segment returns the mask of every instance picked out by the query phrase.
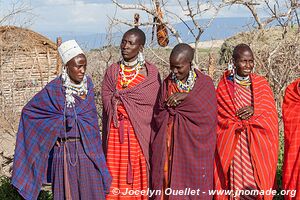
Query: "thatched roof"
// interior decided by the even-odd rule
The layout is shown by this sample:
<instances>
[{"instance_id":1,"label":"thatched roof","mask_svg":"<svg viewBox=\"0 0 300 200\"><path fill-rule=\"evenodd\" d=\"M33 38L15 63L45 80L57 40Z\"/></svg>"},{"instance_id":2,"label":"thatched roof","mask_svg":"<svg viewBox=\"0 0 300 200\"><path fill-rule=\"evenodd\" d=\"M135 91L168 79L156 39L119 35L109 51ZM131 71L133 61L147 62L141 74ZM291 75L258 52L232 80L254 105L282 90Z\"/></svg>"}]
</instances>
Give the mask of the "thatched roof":
<instances>
[{"instance_id":1,"label":"thatched roof","mask_svg":"<svg viewBox=\"0 0 300 200\"><path fill-rule=\"evenodd\" d=\"M15 49L16 47L24 51L30 51L35 48L42 49L46 47L48 47L48 49L56 50L57 49L56 44L47 38L38 33L32 31L28 29L12 26L0 26L0 43L3 51L13 48Z\"/></svg>"}]
</instances>

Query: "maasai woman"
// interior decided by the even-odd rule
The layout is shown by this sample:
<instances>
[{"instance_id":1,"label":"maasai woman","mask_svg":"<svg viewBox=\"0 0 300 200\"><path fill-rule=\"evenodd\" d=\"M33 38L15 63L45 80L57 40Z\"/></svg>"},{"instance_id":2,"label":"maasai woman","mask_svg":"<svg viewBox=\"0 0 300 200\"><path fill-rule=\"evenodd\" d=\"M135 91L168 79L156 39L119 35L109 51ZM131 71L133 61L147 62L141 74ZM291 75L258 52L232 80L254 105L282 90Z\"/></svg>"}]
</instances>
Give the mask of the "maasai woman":
<instances>
[{"instance_id":1,"label":"maasai woman","mask_svg":"<svg viewBox=\"0 0 300 200\"><path fill-rule=\"evenodd\" d=\"M142 53L145 42L145 34L139 28L132 28L124 34L120 45L122 57L121 61L109 67L105 75L102 87L103 111L103 134L104 148L107 154L107 159L108 167L112 175L113 179L111 191L107 199L147 199L148 195L136 194L129 194L128 191L145 191L148 189L149 175L149 148L152 116L160 86L160 80L158 71L154 65L144 60Z\"/></svg>"},{"instance_id":2,"label":"maasai woman","mask_svg":"<svg viewBox=\"0 0 300 200\"><path fill-rule=\"evenodd\" d=\"M300 199L300 78L291 83L287 88L284 99L283 106L284 135L284 153L283 172L282 170L283 178L283 190L290 190L289 194L284 196L288 200L294 199L292 200Z\"/></svg>"},{"instance_id":3,"label":"maasai woman","mask_svg":"<svg viewBox=\"0 0 300 200\"><path fill-rule=\"evenodd\" d=\"M47 167L51 169L51 179L53 195L55 200L70 199L105 199L105 192L108 192L111 180L105 161L105 157L102 149L101 142L100 131L98 125L97 113L94 98L93 85L91 79L85 75L87 63L85 55L74 39L61 44L58 50L64 64L64 68L61 76L55 79L45 86L45 88L35 95L23 109L18 132L14 159L12 183L18 190L21 195L26 199L37 199L41 187L47 176L46 172L48 160L48 155L52 149L53 155L51 159L52 166Z\"/></svg>"},{"instance_id":4,"label":"maasai woman","mask_svg":"<svg viewBox=\"0 0 300 200\"><path fill-rule=\"evenodd\" d=\"M154 190L162 191L161 194L156 195L154 199L213 199L208 194L208 190L213 189L213 165L216 135L217 117L217 104L214 86L211 79L193 67L192 62L194 55L194 50L187 44L182 43L175 46L170 55L170 65L171 73L164 81L159 102L159 109L155 114L155 129L152 135L152 186ZM174 191L179 190L184 191L188 189L192 191L180 195L178 192L170 193L170 188Z\"/></svg>"},{"instance_id":5,"label":"maasai woman","mask_svg":"<svg viewBox=\"0 0 300 200\"><path fill-rule=\"evenodd\" d=\"M269 189L273 189L275 180L278 152L278 122L275 104L272 92L266 80L262 77L251 73L254 67L254 60L253 53L249 46L245 44L239 44L234 48L233 55L234 73L226 71L219 84L217 89L218 109L218 119L217 148L215 158L215 189L220 190L232 190L233 194L227 196L223 195L215 196L216 199L272 199L272 195L265 195ZM266 193L261 194L261 190ZM252 195L248 192L253 191Z\"/></svg>"}]
</instances>

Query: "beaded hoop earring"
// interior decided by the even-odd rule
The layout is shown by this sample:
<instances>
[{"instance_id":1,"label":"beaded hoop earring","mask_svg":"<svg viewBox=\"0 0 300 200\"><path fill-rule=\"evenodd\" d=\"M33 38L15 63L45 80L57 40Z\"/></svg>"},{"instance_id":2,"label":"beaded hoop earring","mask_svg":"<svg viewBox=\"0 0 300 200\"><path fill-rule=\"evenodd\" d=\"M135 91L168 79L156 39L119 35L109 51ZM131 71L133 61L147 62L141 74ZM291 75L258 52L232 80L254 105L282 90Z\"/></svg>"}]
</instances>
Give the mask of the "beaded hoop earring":
<instances>
[{"instance_id":1,"label":"beaded hoop earring","mask_svg":"<svg viewBox=\"0 0 300 200\"><path fill-rule=\"evenodd\" d=\"M142 52L139 52L138 55L137 59L139 63L144 64L145 62L145 60Z\"/></svg>"}]
</instances>

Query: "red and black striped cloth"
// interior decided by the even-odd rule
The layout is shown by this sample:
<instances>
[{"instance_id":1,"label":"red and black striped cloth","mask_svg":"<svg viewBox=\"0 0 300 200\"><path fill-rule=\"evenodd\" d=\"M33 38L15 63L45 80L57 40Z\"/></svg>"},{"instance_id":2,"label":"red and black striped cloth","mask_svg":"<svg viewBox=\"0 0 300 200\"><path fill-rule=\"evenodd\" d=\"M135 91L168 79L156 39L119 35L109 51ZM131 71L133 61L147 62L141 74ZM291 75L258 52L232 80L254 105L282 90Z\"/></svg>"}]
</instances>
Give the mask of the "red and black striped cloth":
<instances>
[{"instance_id":1,"label":"red and black striped cloth","mask_svg":"<svg viewBox=\"0 0 300 200\"><path fill-rule=\"evenodd\" d=\"M177 106L173 108L165 106L165 100L167 95L168 83L171 76L164 80L159 102L159 110L155 114L154 118L155 122L155 128L150 140L152 141L151 148L152 157L151 161L152 173L152 189L157 190L162 190L164 178L164 167L166 156L167 127L171 115L174 120L174 130L172 156L171 172L169 178L171 190L184 190L189 188L193 190L200 190L199 196L190 194L180 196L172 195L168 199L211 199L212 197L208 195L208 190L213 189L213 161L215 146L217 118L217 108L215 90L212 80L207 76L196 70L197 78L194 88L182 102ZM155 199L161 199L160 195L156 195Z\"/></svg>"},{"instance_id":2,"label":"red and black striped cloth","mask_svg":"<svg viewBox=\"0 0 300 200\"><path fill-rule=\"evenodd\" d=\"M260 190L268 190L274 188L278 155L278 150L279 146L278 141L278 118L273 95L270 87L264 78L254 74L250 74L253 99L254 115L248 120L241 120L236 116L237 106L234 99L234 95L229 85L228 72L225 72L217 88L218 112L218 120L217 143L215 158L215 164L214 181L215 189L220 190L226 190L230 189L230 173L228 173L236 150L240 135L242 131L247 131L248 135L249 150L251 158L251 163L253 167L254 177L255 182ZM215 196L215 199L227 199L230 197L222 196ZM272 199L272 196L264 196L263 199Z\"/></svg>"},{"instance_id":3,"label":"red and black striped cloth","mask_svg":"<svg viewBox=\"0 0 300 200\"><path fill-rule=\"evenodd\" d=\"M300 199L300 78L299 78L287 87L282 108L283 112L284 130L284 156L283 173L282 171L283 177L283 189L288 190L297 190L296 196L294 197L286 195L285 199L292 200Z\"/></svg>"},{"instance_id":4,"label":"red and black striped cloth","mask_svg":"<svg viewBox=\"0 0 300 200\"><path fill-rule=\"evenodd\" d=\"M148 62L146 62L145 65L147 72L147 77L134 87L132 87L120 90L117 88L119 69L120 68L119 63L113 64L107 70L102 85L103 116L103 147L105 152L107 153L108 138L109 136L111 123L113 122L116 127L121 126L118 123L118 101L123 104L136 136L147 164L147 175L150 167L149 158L149 152L150 136L152 129L151 125L154 111L157 102L157 98L161 83L159 73L156 67Z\"/></svg>"},{"instance_id":5,"label":"red and black striped cloth","mask_svg":"<svg viewBox=\"0 0 300 200\"><path fill-rule=\"evenodd\" d=\"M107 162L108 168L111 174L113 179L110 194L106 196L107 199L116 200L120 199L124 200L139 199L148 199L147 195L143 195L139 194L135 195L126 194L126 190L131 190L135 191L146 190L148 189L147 164L133 127L131 123L125 108L121 102L117 107L119 127L115 127L113 122L111 122L107 150ZM134 80L127 85L127 88L131 88L144 81L145 77L144 75L138 74ZM121 84L121 78L120 74L118 78L117 89L120 90L124 89ZM121 193L117 195L112 192L117 187ZM131 74L131 72L123 72L127 75Z\"/></svg>"}]
</instances>

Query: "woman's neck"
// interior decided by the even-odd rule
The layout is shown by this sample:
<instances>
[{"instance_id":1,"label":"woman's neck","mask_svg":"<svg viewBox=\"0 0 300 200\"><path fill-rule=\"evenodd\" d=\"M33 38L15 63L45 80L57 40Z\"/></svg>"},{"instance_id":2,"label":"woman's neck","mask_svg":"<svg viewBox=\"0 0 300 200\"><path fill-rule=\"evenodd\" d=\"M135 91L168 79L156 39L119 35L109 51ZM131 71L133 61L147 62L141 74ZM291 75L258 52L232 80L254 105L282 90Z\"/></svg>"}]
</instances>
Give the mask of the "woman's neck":
<instances>
[{"instance_id":1,"label":"woman's neck","mask_svg":"<svg viewBox=\"0 0 300 200\"><path fill-rule=\"evenodd\" d=\"M82 82L74 81L70 78L70 82L75 85L80 85L81 83Z\"/></svg>"},{"instance_id":2,"label":"woman's neck","mask_svg":"<svg viewBox=\"0 0 300 200\"><path fill-rule=\"evenodd\" d=\"M241 81L249 80L250 78L250 76L249 75L244 77L243 76L239 76L236 72L235 77L235 78Z\"/></svg>"},{"instance_id":3,"label":"woman's neck","mask_svg":"<svg viewBox=\"0 0 300 200\"><path fill-rule=\"evenodd\" d=\"M186 77L181 80L182 83L185 83L189 77L189 73Z\"/></svg>"},{"instance_id":4,"label":"woman's neck","mask_svg":"<svg viewBox=\"0 0 300 200\"><path fill-rule=\"evenodd\" d=\"M137 65L138 64L138 60L136 59L132 61L126 61L124 60L122 61L125 66L128 67L133 67Z\"/></svg>"}]
</instances>

